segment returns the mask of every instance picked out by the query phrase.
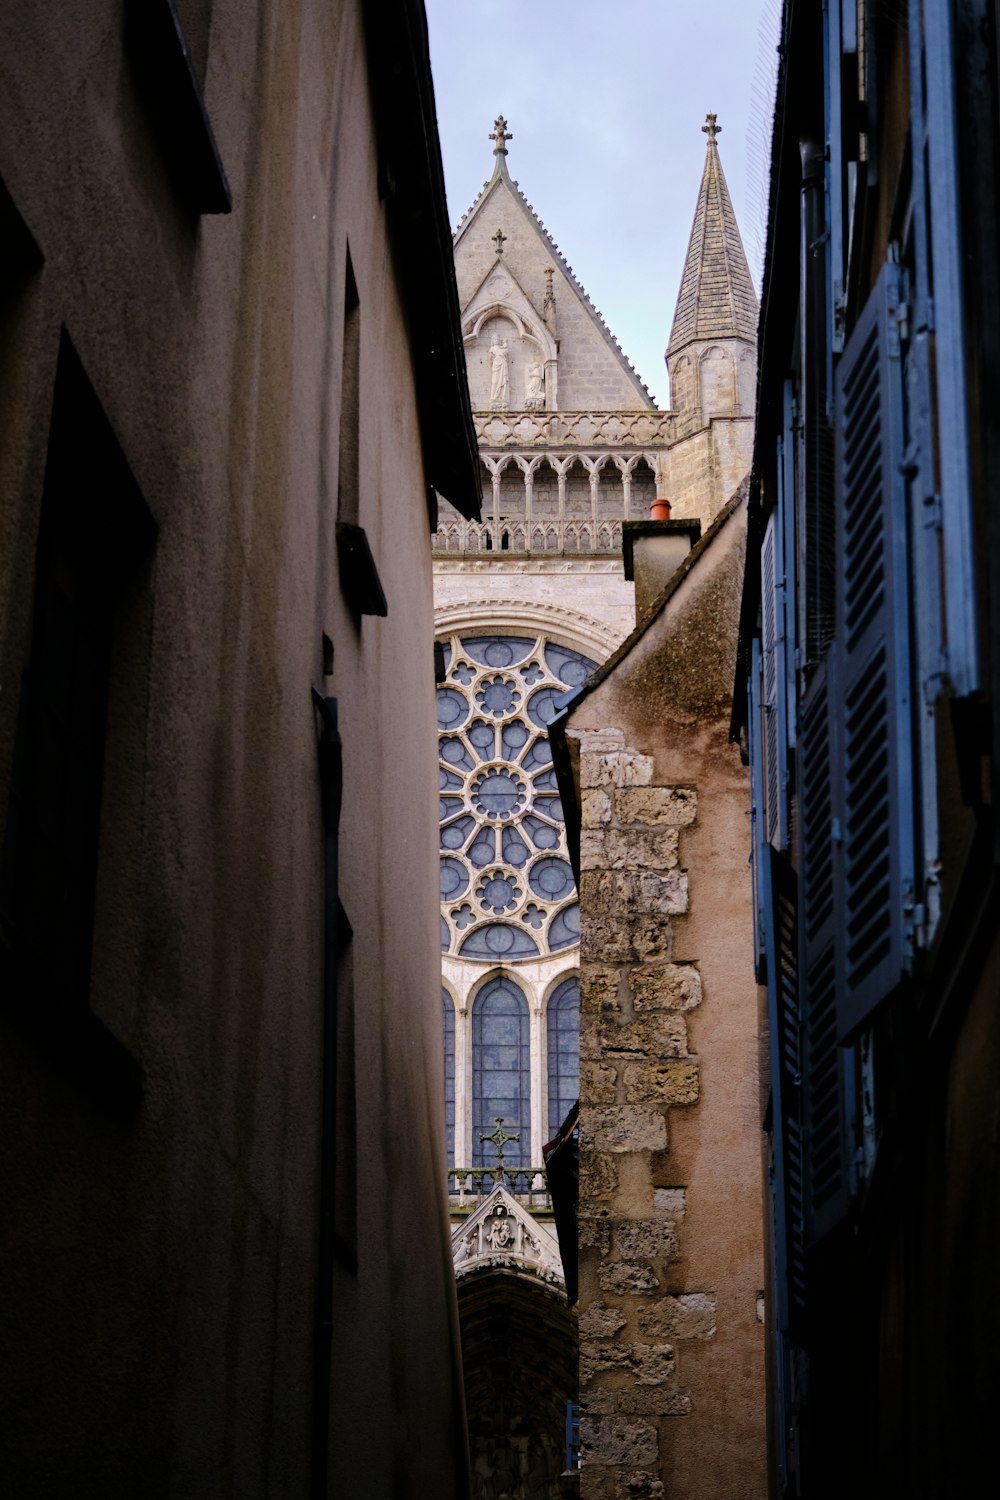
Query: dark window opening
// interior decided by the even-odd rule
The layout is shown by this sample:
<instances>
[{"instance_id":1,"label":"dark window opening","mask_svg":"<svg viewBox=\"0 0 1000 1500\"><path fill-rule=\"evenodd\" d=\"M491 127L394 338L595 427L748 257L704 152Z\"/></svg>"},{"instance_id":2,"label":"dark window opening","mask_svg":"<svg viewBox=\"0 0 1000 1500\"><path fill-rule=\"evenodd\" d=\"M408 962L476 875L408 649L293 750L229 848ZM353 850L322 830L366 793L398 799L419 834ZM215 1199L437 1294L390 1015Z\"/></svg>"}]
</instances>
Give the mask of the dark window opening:
<instances>
[{"instance_id":1,"label":"dark window opening","mask_svg":"<svg viewBox=\"0 0 1000 1500\"><path fill-rule=\"evenodd\" d=\"M8 822L0 870L0 919L4 947L13 958L18 991L47 1008L83 1010L88 1002L109 694L121 603L153 543L156 528L113 433L66 335L59 355L38 539L30 651L22 682Z\"/></svg>"},{"instance_id":2,"label":"dark window opening","mask_svg":"<svg viewBox=\"0 0 1000 1500\"><path fill-rule=\"evenodd\" d=\"M360 303L349 250L346 257L339 442L338 521L357 526L359 519L360 379Z\"/></svg>"}]
</instances>

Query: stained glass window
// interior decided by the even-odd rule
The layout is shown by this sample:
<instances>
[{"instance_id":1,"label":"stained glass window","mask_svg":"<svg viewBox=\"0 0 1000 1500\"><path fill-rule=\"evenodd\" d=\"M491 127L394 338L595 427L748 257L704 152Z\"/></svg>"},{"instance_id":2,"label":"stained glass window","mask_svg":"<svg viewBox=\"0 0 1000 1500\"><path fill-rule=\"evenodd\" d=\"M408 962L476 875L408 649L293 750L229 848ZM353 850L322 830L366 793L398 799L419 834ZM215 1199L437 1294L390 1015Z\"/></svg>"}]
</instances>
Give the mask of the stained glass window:
<instances>
[{"instance_id":1,"label":"stained glass window","mask_svg":"<svg viewBox=\"0 0 1000 1500\"><path fill-rule=\"evenodd\" d=\"M547 1009L547 1026L548 1130L550 1139L554 1137L579 1095L579 1037L580 991L578 978L574 976L560 984L550 998Z\"/></svg>"},{"instance_id":2,"label":"stained glass window","mask_svg":"<svg viewBox=\"0 0 1000 1500\"><path fill-rule=\"evenodd\" d=\"M505 1133L520 1136L504 1148L504 1160L511 1165L531 1165L529 1012L524 994L512 980L504 976L488 982L475 999L472 1010L473 1109L473 1165L488 1166L496 1161L495 1147L479 1137L494 1132L497 1118L503 1118Z\"/></svg>"},{"instance_id":3,"label":"stained glass window","mask_svg":"<svg viewBox=\"0 0 1000 1500\"><path fill-rule=\"evenodd\" d=\"M485 962L518 962L562 950L577 941L579 923L574 882L567 856L563 813L546 728L560 708L562 695L585 680L596 665L581 653L539 637L454 635L447 643L448 680L437 692L440 737L440 780L442 944L446 952Z\"/></svg>"},{"instance_id":4,"label":"stained glass window","mask_svg":"<svg viewBox=\"0 0 1000 1500\"><path fill-rule=\"evenodd\" d=\"M455 1013L453 1003L447 991L442 987L443 1026L444 1034L445 1092L445 1112L447 1165L455 1165L454 1146L455 1118Z\"/></svg>"}]
</instances>

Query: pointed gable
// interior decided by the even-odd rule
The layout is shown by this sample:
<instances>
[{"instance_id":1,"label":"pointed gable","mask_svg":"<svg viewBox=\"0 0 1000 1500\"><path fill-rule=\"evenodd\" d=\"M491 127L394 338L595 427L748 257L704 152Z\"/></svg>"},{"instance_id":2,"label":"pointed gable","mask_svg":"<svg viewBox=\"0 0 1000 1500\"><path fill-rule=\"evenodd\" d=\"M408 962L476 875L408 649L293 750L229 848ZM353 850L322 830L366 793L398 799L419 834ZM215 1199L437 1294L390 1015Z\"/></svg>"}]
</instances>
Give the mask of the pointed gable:
<instances>
[{"instance_id":1,"label":"pointed gable","mask_svg":"<svg viewBox=\"0 0 1000 1500\"><path fill-rule=\"evenodd\" d=\"M506 122L498 122L494 172L469 211L463 216L455 235L456 272L471 376L482 355L468 341L469 316L495 274L501 279L509 276L517 289L513 300L522 307L526 298L558 344L558 408L564 410L656 410L654 401L557 246L507 170ZM517 379L511 385L521 392Z\"/></svg>"},{"instance_id":2,"label":"pointed gable","mask_svg":"<svg viewBox=\"0 0 1000 1500\"><path fill-rule=\"evenodd\" d=\"M668 347L668 358L693 341L721 338L736 338L756 344L758 303L715 139L720 129L711 113L703 129L708 137L707 154Z\"/></svg>"},{"instance_id":3,"label":"pointed gable","mask_svg":"<svg viewBox=\"0 0 1000 1500\"><path fill-rule=\"evenodd\" d=\"M452 1250L456 1273L460 1277L474 1270L504 1267L540 1276L554 1283L563 1284L562 1264L552 1227L534 1218L502 1184L494 1187L477 1209L452 1231Z\"/></svg>"}]
</instances>

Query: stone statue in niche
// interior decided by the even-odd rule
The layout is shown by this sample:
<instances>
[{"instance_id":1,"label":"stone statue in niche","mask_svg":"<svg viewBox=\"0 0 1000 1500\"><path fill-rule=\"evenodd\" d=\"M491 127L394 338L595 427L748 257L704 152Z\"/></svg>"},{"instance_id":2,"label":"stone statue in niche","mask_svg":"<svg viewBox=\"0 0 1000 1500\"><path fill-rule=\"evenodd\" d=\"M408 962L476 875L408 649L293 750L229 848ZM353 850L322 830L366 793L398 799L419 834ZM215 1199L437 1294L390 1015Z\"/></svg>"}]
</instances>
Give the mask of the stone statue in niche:
<instances>
[{"instance_id":1,"label":"stone statue in niche","mask_svg":"<svg viewBox=\"0 0 1000 1500\"><path fill-rule=\"evenodd\" d=\"M464 1238L461 1260L471 1260L477 1257L478 1251L478 1232L474 1230Z\"/></svg>"},{"instance_id":2,"label":"stone statue in niche","mask_svg":"<svg viewBox=\"0 0 1000 1500\"><path fill-rule=\"evenodd\" d=\"M496 1207L486 1231L486 1236L491 1246L494 1251L502 1251L511 1247L513 1236L512 1226L507 1214L506 1208L501 1204Z\"/></svg>"},{"instance_id":3,"label":"stone statue in niche","mask_svg":"<svg viewBox=\"0 0 1000 1500\"><path fill-rule=\"evenodd\" d=\"M508 409L510 404L510 386L508 341L504 338L495 337L494 342L490 345L489 354L491 377L490 397L492 406L501 409Z\"/></svg>"},{"instance_id":4,"label":"stone statue in niche","mask_svg":"<svg viewBox=\"0 0 1000 1500\"><path fill-rule=\"evenodd\" d=\"M543 407L545 398L544 381L544 364L539 359L533 359L527 364L525 374L525 404L527 409L537 409Z\"/></svg>"}]
</instances>

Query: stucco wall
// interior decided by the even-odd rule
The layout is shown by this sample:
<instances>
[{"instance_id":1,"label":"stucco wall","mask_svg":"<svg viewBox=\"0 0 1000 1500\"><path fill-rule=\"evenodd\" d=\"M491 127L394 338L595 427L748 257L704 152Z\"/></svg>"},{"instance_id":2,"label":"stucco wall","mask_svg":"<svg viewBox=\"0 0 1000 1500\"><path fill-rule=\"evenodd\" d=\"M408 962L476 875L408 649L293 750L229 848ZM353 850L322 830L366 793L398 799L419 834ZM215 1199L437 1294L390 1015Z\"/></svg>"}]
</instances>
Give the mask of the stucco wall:
<instances>
[{"instance_id":1,"label":"stucco wall","mask_svg":"<svg viewBox=\"0 0 1000 1500\"><path fill-rule=\"evenodd\" d=\"M411 359L378 187L365 58L356 5L214 4L204 94L235 201L231 216L193 220L174 199L122 46L120 5L19 5L0 21L0 175L45 262L0 314L21 336L6 360L0 417L4 499L0 514L0 816L5 817L22 668L28 648L35 547L60 328L67 329L159 529L112 690L91 1006L145 1070L144 1097L124 1118L81 1069L60 1070L48 1049L0 1013L5 1352L0 1375L5 1491L28 1497L301 1496L307 1489L315 1300L322 992L322 848L312 687L339 698L345 750L340 892L351 923L355 1036L342 1035L341 1168L357 1150L356 1274L338 1262L334 1295L333 1489L360 1496L465 1494L457 1325L445 1207L436 905L431 564ZM340 596L334 538L345 260L348 240L361 303L361 519L389 602L389 617L354 623ZM322 632L334 641L334 674L323 677Z\"/></svg>"}]
</instances>

